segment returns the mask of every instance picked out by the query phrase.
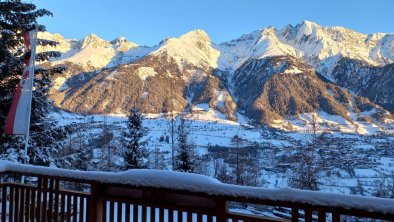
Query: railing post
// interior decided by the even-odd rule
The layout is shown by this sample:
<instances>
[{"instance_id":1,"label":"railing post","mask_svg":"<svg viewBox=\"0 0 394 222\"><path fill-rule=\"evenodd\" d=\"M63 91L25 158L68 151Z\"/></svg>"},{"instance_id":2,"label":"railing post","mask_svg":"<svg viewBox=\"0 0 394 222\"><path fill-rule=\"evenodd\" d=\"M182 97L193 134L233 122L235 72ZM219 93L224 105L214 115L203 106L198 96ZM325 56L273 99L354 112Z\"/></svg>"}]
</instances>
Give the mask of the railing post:
<instances>
[{"instance_id":1,"label":"railing post","mask_svg":"<svg viewBox=\"0 0 394 222\"><path fill-rule=\"evenodd\" d=\"M216 221L228 221L226 217L228 210L228 205L226 200L222 198L218 198L216 204Z\"/></svg>"},{"instance_id":2,"label":"railing post","mask_svg":"<svg viewBox=\"0 0 394 222\"><path fill-rule=\"evenodd\" d=\"M299 209L297 208L292 208L291 213L292 211L292 222L298 222L299 220Z\"/></svg>"},{"instance_id":3,"label":"railing post","mask_svg":"<svg viewBox=\"0 0 394 222\"><path fill-rule=\"evenodd\" d=\"M88 221L91 222L104 222L102 216L103 205L103 201L100 198L100 194L103 189L103 186L96 182L91 183L91 189L90 196L88 202L89 202L87 211Z\"/></svg>"},{"instance_id":4,"label":"railing post","mask_svg":"<svg viewBox=\"0 0 394 222\"><path fill-rule=\"evenodd\" d=\"M340 217L341 217L339 213L335 211L336 212L332 212L332 222L340 222Z\"/></svg>"}]
</instances>

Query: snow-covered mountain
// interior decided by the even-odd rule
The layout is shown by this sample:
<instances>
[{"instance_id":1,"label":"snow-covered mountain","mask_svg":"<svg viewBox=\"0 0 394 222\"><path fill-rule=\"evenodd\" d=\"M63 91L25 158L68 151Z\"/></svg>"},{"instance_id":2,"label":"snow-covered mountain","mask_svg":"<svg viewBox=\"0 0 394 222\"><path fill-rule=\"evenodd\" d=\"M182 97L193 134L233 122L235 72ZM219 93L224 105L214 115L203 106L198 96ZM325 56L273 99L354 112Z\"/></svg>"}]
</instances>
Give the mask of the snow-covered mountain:
<instances>
[{"instance_id":1,"label":"snow-covered mountain","mask_svg":"<svg viewBox=\"0 0 394 222\"><path fill-rule=\"evenodd\" d=\"M225 67L237 68L249 58L262 58L271 56L286 55L290 55L304 60L309 64L317 67L327 59L340 56L367 62L372 65L385 65L393 62L394 44L393 40L394 34L386 34L382 33L366 34L359 33L355 31L341 27L324 27L309 21L305 21L295 26L289 25L282 29L278 30L272 27L267 28L244 35L237 39L217 45L223 53L221 64ZM237 60L237 65L233 62Z\"/></svg>"},{"instance_id":2,"label":"snow-covered mountain","mask_svg":"<svg viewBox=\"0 0 394 222\"><path fill-rule=\"evenodd\" d=\"M104 40L94 34L90 34L81 40L70 39L66 39L59 34L53 34L47 32L38 34L40 38L56 41L59 43L56 47L52 47L48 46L39 48L38 51L47 50L56 50L62 52L61 58L53 64L59 64L67 62L70 62L80 66L86 69L95 70L106 67L111 67L133 61L142 57L153 50L152 48L144 46L140 46L135 43L129 41L123 37L119 37L111 41Z\"/></svg>"},{"instance_id":3,"label":"snow-covered mountain","mask_svg":"<svg viewBox=\"0 0 394 222\"><path fill-rule=\"evenodd\" d=\"M308 20L294 26L289 25L281 29L270 27L247 34L233 40L215 45L203 30L194 30L176 38L169 38L152 47L140 46L121 37L111 41L104 40L93 34L89 35L81 40L66 39L59 34L41 33L42 37L57 41L61 43L54 49L62 52L61 58L50 65L66 64L70 69L65 76L59 76L54 80L53 97L56 105L66 110L82 113L125 113L132 104L140 104L145 113L159 113L170 108L180 111L188 107L200 104L208 104L210 108L220 111L232 120L236 120L238 113L242 113L251 119L260 122L271 122L276 119L286 119L303 113L324 111L332 115L339 115L353 122L351 113L361 113L372 109L379 113L380 120L389 118L388 112L377 104L393 111L394 97L393 87L394 83L392 64L394 60L394 34L375 33L365 34L341 27L323 27ZM365 98L357 96L367 96L372 102ZM43 48L39 50L50 50Z\"/></svg>"}]
</instances>

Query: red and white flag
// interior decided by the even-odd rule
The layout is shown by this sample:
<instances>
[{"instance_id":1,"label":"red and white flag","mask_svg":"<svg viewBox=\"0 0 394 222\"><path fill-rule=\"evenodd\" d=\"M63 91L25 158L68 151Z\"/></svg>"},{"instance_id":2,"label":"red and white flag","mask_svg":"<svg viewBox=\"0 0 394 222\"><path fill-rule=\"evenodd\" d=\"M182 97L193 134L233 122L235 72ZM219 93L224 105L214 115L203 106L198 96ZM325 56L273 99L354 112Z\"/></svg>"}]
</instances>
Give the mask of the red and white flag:
<instances>
[{"instance_id":1,"label":"red and white flag","mask_svg":"<svg viewBox=\"0 0 394 222\"><path fill-rule=\"evenodd\" d=\"M6 119L5 134L18 134L27 135L29 131L30 123L30 117L32 98L32 93L34 77L34 66L36 49L37 39L37 33L36 29L30 31L25 33L24 37L25 51L31 50L30 54L25 60L25 65L20 83L17 87L13 100L12 104Z\"/></svg>"}]
</instances>

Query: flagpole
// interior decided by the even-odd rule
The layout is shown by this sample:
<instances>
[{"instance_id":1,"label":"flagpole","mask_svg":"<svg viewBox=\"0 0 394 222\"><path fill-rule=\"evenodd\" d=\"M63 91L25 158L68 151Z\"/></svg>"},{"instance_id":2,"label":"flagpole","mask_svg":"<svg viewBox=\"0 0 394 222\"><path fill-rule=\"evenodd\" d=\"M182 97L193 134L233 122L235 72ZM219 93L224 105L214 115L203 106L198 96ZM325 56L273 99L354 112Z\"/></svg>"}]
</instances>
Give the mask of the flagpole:
<instances>
[{"instance_id":1,"label":"flagpole","mask_svg":"<svg viewBox=\"0 0 394 222\"><path fill-rule=\"evenodd\" d=\"M29 69L30 77L28 78L31 78L30 84L31 84L29 88L31 89L30 98L30 105L28 111L28 119L27 130L25 138L25 156L27 156L28 147L29 137L30 122L31 116L32 100L34 76L34 70L36 53L37 35L37 24L35 24L35 35L33 39L30 40L32 40L31 45L31 51Z\"/></svg>"},{"instance_id":2,"label":"flagpole","mask_svg":"<svg viewBox=\"0 0 394 222\"><path fill-rule=\"evenodd\" d=\"M29 89L31 90L30 97L30 102L28 110L27 127L25 136L24 153L26 159L25 160L25 164L28 164L27 158L28 154L29 137L30 127L31 112L32 106L32 100L34 81L34 71L36 52L37 39L38 31L37 24L35 24L35 27L34 38L30 38L31 43L30 46L30 52L31 50L30 56L29 73L29 78L31 78ZM21 181L21 183L24 183L24 176L22 176Z\"/></svg>"}]
</instances>

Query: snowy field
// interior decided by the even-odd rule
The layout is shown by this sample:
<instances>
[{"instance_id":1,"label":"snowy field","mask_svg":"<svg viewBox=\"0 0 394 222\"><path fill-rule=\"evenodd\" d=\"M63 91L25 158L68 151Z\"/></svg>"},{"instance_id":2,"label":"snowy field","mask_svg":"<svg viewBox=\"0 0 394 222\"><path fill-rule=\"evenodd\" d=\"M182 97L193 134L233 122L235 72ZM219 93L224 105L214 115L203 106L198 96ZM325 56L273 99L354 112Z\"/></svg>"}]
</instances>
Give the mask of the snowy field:
<instances>
[{"instance_id":1,"label":"snowy field","mask_svg":"<svg viewBox=\"0 0 394 222\"><path fill-rule=\"evenodd\" d=\"M347 194L354 193L356 188L363 187L359 194L366 195L371 195L382 179L387 178L394 172L394 157L391 153L382 155L376 144L394 143L394 138L389 136L383 137L375 136L380 127L370 124L358 122L360 134L354 133L354 125L343 119L336 119L319 112L318 122L322 123L319 129L329 133L333 140L346 140L351 150L344 156L349 155L349 160L354 168L347 170L337 169L332 173L322 172L319 178L321 191ZM222 147L232 147L231 139L235 136L239 136L250 144L263 144L267 146L277 148L279 154L286 154L295 143L306 144L310 139L308 132L310 119L309 115L302 115L300 119L289 121L296 127L291 131L281 129L282 122L273 127L277 129L274 134L263 128L258 128L248 125L247 119L239 115L238 122L229 121L220 113L203 104L196 107L190 123L190 141L195 144L200 155L209 154L209 147L217 146ZM167 152L166 158L170 158L171 144L160 139L169 136L169 120L159 115L145 115L144 126L150 131L146 136L150 150L158 149ZM51 115L58 120L60 125L75 123L79 124L84 123L97 126L89 129L89 133L99 134L103 128L97 127L104 122L104 116L98 115L82 116L64 112L55 112ZM260 186L267 188L277 188L288 187L288 172L270 168L270 159L261 160L269 167L263 167L260 178ZM105 122L114 129L114 134L120 136L125 124L126 119L125 115L106 115ZM328 121L334 121L343 129L338 131L324 129ZM368 161L366 165L363 160Z\"/></svg>"}]
</instances>

